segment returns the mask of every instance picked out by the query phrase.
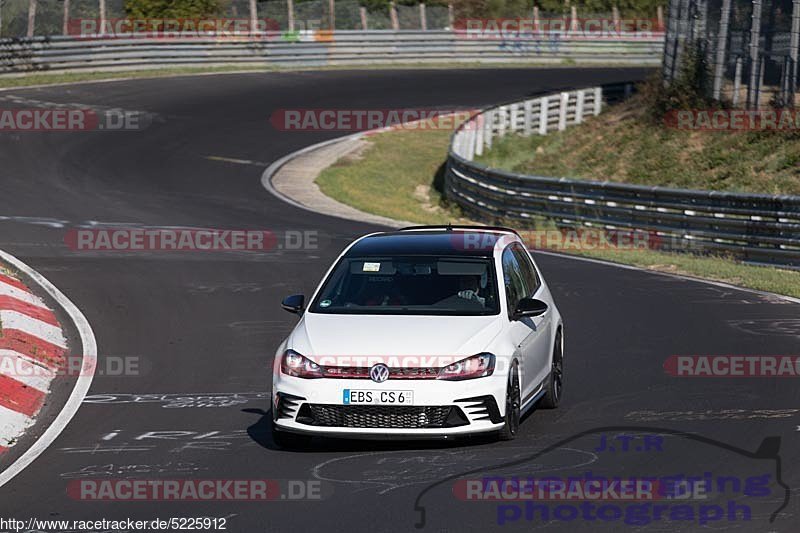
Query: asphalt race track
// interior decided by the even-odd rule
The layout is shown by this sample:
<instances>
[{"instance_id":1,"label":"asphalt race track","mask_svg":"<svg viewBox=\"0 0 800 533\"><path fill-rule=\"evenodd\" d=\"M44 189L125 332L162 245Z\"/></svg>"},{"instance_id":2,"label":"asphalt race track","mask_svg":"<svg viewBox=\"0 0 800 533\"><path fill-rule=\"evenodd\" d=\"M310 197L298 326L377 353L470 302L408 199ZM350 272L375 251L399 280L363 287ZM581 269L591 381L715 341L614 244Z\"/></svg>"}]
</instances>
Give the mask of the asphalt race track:
<instances>
[{"instance_id":1,"label":"asphalt race track","mask_svg":"<svg viewBox=\"0 0 800 533\"><path fill-rule=\"evenodd\" d=\"M454 496L455 479L498 475L529 476L541 473L563 477L591 470L604 475L705 473L734 476L772 475L769 495L733 497L739 504L753 499L751 521L717 519L706 526L717 530L797 532L800 447L800 389L794 379L683 379L667 376L662 365L670 355L722 354L800 355L800 305L713 285L549 255L537 255L566 322L565 399L557 411L536 411L523 422L519 439L505 444L480 439L457 443L319 441L309 451L282 452L271 442L269 393L273 352L296 320L278 306L282 296L299 292L310 294L332 259L353 237L379 228L298 210L271 196L259 182L265 166L283 155L342 133L276 131L267 119L278 108L363 108L479 106L557 89L642 78L646 71L613 69L506 69L433 71L344 71L226 75L89 84L1 93L39 101L148 111L155 117L151 126L140 132L0 133L0 247L42 272L84 312L96 334L100 357L138 357L143 362L141 376L96 376L88 400L58 439L31 465L0 490L0 514L21 519L145 519L202 516L227 518L228 531L251 533L274 531L407 531L419 524L429 531L511 529L691 531L700 528L696 520L623 525L615 521L568 519L545 524L491 502L465 502ZM317 250L275 250L269 253L73 252L64 244L67 230L89 225L170 226L319 232ZM67 495L68 484L75 479L255 479L318 481L322 498L266 502L82 502ZM658 449L600 450L602 440L637 428L664 441Z\"/></svg>"}]
</instances>

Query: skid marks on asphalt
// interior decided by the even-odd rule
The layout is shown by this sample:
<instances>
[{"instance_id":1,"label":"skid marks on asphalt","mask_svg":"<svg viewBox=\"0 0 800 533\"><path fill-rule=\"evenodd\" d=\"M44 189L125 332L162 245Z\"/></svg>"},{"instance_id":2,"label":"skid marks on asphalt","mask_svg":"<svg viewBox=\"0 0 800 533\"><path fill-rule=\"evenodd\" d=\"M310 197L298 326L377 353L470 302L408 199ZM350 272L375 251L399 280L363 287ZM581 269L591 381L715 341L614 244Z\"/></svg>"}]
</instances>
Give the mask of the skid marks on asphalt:
<instances>
[{"instance_id":1,"label":"skid marks on asphalt","mask_svg":"<svg viewBox=\"0 0 800 533\"><path fill-rule=\"evenodd\" d=\"M255 401L270 401L271 394L267 392L241 392L239 393L212 393L164 394L152 393L138 394L122 393L89 395L84 400L83 404L108 405L131 404L155 404L163 408L223 408L239 406Z\"/></svg>"}]
</instances>

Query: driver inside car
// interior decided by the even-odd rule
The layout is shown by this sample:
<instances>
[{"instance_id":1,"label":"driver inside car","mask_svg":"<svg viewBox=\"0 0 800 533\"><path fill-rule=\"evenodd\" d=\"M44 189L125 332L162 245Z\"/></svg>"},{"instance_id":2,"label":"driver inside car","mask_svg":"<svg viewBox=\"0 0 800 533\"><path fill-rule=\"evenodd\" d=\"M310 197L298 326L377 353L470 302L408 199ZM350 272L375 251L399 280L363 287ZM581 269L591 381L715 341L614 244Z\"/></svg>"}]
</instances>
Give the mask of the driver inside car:
<instances>
[{"instance_id":1,"label":"driver inside car","mask_svg":"<svg viewBox=\"0 0 800 533\"><path fill-rule=\"evenodd\" d=\"M485 305L485 298L479 295L481 280L480 276L465 275L460 277L459 282L459 289L457 295L459 298L476 301L482 305Z\"/></svg>"}]
</instances>

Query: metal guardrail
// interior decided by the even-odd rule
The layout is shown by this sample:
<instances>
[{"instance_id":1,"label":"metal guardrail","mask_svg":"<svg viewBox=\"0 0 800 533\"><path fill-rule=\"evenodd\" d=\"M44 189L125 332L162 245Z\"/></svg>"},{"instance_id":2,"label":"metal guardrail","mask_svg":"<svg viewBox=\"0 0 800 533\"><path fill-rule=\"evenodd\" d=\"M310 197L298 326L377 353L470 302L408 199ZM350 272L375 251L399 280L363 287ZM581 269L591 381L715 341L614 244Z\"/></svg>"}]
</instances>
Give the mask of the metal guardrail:
<instances>
[{"instance_id":1,"label":"metal guardrail","mask_svg":"<svg viewBox=\"0 0 800 533\"><path fill-rule=\"evenodd\" d=\"M252 36L202 37L198 38L106 37L40 37L0 40L0 74L43 71L96 70L119 70L199 65L216 66L245 65L318 67L332 65L350 65L376 63L419 63L432 62L463 63L509 63L525 61L547 63L562 63L566 62L627 64L641 66L656 66L660 64L663 47L663 33L647 37L633 35L616 39L573 38L567 34L553 34L542 38L490 39L469 39L450 31L377 31L297 32L292 41L287 41L285 34L275 32Z\"/></svg>"},{"instance_id":2,"label":"metal guardrail","mask_svg":"<svg viewBox=\"0 0 800 533\"><path fill-rule=\"evenodd\" d=\"M640 230L655 236L659 248L676 251L690 251L733 255L745 261L800 267L800 196L776 196L682 189L526 175L493 168L474 162L473 158L492 146L493 139L513 132L525 135L543 134L581 123L586 117L598 114L604 105L631 92L630 85L576 90L498 106L482 111L460 126L452 138L445 174L445 194L466 212L490 221L511 220L531 223L535 217L544 217L555 221L559 227L587 226L612 230Z\"/></svg>"}]
</instances>

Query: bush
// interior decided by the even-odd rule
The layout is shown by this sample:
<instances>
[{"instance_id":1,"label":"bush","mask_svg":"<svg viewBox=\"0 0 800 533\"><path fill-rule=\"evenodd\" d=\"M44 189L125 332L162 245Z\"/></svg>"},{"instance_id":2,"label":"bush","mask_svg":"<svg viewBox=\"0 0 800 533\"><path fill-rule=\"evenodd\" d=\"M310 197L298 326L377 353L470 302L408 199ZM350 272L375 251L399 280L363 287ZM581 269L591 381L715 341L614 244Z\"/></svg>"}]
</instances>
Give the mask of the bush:
<instances>
[{"instance_id":1,"label":"bush","mask_svg":"<svg viewBox=\"0 0 800 533\"><path fill-rule=\"evenodd\" d=\"M139 19L178 18L194 19L214 17L222 12L221 0L125 0L125 10L128 17Z\"/></svg>"},{"instance_id":2,"label":"bush","mask_svg":"<svg viewBox=\"0 0 800 533\"><path fill-rule=\"evenodd\" d=\"M671 111L705 109L722 106L720 102L714 102L711 96L710 84L711 78L710 68L703 49L698 42L697 46L687 46L681 63L675 77L669 84L665 86L660 75L654 77L640 86L639 91L648 111L649 118L657 122L663 121L665 115Z\"/></svg>"}]
</instances>

